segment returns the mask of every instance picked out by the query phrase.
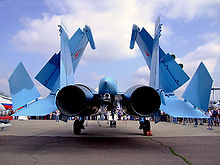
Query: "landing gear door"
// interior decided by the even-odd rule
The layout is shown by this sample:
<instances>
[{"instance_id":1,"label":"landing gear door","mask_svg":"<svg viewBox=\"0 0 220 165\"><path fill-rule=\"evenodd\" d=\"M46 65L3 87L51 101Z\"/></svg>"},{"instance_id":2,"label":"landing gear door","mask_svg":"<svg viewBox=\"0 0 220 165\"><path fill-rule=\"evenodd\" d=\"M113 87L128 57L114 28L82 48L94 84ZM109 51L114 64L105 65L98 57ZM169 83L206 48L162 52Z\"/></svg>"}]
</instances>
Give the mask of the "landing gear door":
<instances>
[{"instance_id":1,"label":"landing gear door","mask_svg":"<svg viewBox=\"0 0 220 165\"><path fill-rule=\"evenodd\" d=\"M154 118L155 124L159 122L160 120L161 122L161 114L159 110L155 113Z\"/></svg>"}]
</instances>

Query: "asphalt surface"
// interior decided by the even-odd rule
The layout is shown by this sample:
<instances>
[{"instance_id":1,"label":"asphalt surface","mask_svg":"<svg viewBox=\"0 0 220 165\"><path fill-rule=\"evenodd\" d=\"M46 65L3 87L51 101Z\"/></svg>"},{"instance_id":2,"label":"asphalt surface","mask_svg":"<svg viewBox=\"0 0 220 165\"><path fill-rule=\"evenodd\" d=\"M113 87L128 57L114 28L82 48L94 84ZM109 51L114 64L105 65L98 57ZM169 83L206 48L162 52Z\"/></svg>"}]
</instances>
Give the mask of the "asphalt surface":
<instances>
[{"instance_id":1,"label":"asphalt surface","mask_svg":"<svg viewBox=\"0 0 220 165\"><path fill-rule=\"evenodd\" d=\"M72 122L67 123L51 121L40 121L32 120L30 121L15 121L11 122L12 126L3 131L0 131L0 165L35 164L85 164L94 165L98 164L102 165L109 164L143 164L168 165L177 164L194 164L205 165L210 164L214 165L220 164L220 127L214 127L214 130L208 130L206 125L195 128L192 124L183 125L170 123L164 123L152 124L153 137L149 137L143 136L141 131L138 128L138 122L131 121L124 125L121 121L117 122L117 128L111 128L103 121L100 128L95 121L89 121L86 129L82 131L82 135L78 136L73 135L72 130Z\"/></svg>"}]
</instances>

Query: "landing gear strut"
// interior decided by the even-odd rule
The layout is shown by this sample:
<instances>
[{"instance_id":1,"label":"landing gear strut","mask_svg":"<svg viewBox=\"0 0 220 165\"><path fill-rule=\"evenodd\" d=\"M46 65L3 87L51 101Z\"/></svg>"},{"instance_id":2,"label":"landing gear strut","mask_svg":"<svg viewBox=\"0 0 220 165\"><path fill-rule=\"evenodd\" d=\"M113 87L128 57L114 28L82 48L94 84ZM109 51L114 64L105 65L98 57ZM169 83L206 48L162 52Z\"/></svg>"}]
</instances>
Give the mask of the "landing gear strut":
<instances>
[{"instance_id":1,"label":"landing gear strut","mask_svg":"<svg viewBox=\"0 0 220 165\"><path fill-rule=\"evenodd\" d=\"M81 129L85 129L83 124L84 122L84 120L75 120L74 124L73 125L73 131L75 135L80 135L81 133Z\"/></svg>"},{"instance_id":2,"label":"landing gear strut","mask_svg":"<svg viewBox=\"0 0 220 165\"><path fill-rule=\"evenodd\" d=\"M143 129L143 134L147 136L152 136L152 132L150 130L150 121L148 120L143 120L145 121L140 121L140 124L139 129Z\"/></svg>"}]
</instances>

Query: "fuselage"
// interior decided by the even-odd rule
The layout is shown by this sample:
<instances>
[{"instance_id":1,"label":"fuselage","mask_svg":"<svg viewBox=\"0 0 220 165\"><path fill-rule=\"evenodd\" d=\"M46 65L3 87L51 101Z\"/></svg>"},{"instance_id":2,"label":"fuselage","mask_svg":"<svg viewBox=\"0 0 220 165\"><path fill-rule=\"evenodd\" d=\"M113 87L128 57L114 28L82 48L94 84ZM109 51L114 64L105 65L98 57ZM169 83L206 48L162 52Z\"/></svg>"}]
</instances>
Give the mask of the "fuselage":
<instances>
[{"instance_id":1,"label":"fuselage","mask_svg":"<svg viewBox=\"0 0 220 165\"><path fill-rule=\"evenodd\" d=\"M113 95L117 95L118 93L118 85L116 81L110 77L105 77L101 79L99 83L99 89L98 93L102 95L107 94Z\"/></svg>"}]
</instances>

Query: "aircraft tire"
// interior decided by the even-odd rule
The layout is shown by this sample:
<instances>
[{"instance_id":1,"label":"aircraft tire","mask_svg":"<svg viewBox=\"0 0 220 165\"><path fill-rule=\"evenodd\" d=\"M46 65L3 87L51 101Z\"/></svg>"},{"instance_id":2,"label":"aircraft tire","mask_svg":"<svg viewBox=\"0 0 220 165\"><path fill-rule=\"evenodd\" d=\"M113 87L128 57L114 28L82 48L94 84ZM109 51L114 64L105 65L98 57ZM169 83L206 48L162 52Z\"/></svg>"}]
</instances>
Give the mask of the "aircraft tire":
<instances>
[{"instance_id":1,"label":"aircraft tire","mask_svg":"<svg viewBox=\"0 0 220 165\"><path fill-rule=\"evenodd\" d=\"M149 120L145 120L143 124L143 134L146 135L147 135L147 132L150 132L150 121Z\"/></svg>"},{"instance_id":2,"label":"aircraft tire","mask_svg":"<svg viewBox=\"0 0 220 165\"><path fill-rule=\"evenodd\" d=\"M74 124L73 125L73 131L75 135L80 135L81 134L81 130L82 124L79 120L75 120Z\"/></svg>"}]
</instances>

